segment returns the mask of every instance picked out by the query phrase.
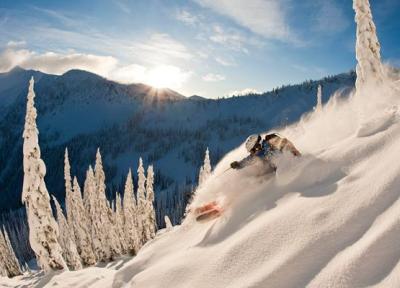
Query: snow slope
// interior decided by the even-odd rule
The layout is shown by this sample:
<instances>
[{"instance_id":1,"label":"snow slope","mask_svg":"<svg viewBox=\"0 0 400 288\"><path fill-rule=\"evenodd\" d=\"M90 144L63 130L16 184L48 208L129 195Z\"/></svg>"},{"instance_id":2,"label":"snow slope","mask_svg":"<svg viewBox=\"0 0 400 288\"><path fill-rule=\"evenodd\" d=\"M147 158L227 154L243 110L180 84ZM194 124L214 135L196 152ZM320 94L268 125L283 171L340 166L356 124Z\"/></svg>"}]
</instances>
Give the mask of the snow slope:
<instances>
[{"instance_id":1,"label":"snow slope","mask_svg":"<svg viewBox=\"0 0 400 288\"><path fill-rule=\"evenodd\" d=\"M358 112L361 108L357 97L353 96L349 101L339 102L334 100L324 107L322 113L310 115L297 124L281 132L295 142L304 155L301 159L292 159L286 155L278 159L278 172L276 177L254 176L259 170L253 167L239 171L230 171L218 177L231 161L245 156L243 145L225 157L217 167L212 178L198 191L193 206L217 198L226 210L224 217L205 223L195 223L190 215L183 224L173 232L162 235L140 253L138 257L115 274L114 284L117 288L128 282L132 287L159 287L160 282L165 287L363 287L371 286L384 287L399 287L400 249L398 242L400 234L400 163L394 159L400 154L400 132L399 115L395 109L381 111L380 117L369 123L359 123ZM388 103L400 105L400 94L387 96ZM359 127L371 127L367 136L357 134ZM374 101L365 97L365 101Z\"/></svg>"},{"instance_id":2,"label":"snow slope","mask_svg":"<svg viewBox=\"0 0 400 288\"><path fill-rule=\"evenodd\" d=\"M63 287L191 287L396 287L400 287L400 246L398 242L400 232L400 162L396 161L400 152L400 131L399 114L397 108L400 104L400 93L395 89L381 94L376 91L370 95L353 94L347 99L335 97L320 110L307 115L297 123L279 132L292 140L305 155L296 160L287 155L283 155L277 159L278 170L276 176L261 175L258 165L238 171L231 170L222 174L231 161L244 157L246 153L243 145L226 155L217 166L213 174L197 192L192 207L217 198L225 210L224 215L217 219L202 223L195 222L190 212L181 226L176 226L172 231L161 233L141 250L138 256L130 260L124 259L112 264L110 268L94 268L48 276L44 278L32 277L18 278L27 285L41 278L41 286L51 287L57 284ZM389 107L375 113L376 117L365 120L359 113L364 110L363 104L383 99L375 97L385 97Z\"/></svg>"}]
</instances>

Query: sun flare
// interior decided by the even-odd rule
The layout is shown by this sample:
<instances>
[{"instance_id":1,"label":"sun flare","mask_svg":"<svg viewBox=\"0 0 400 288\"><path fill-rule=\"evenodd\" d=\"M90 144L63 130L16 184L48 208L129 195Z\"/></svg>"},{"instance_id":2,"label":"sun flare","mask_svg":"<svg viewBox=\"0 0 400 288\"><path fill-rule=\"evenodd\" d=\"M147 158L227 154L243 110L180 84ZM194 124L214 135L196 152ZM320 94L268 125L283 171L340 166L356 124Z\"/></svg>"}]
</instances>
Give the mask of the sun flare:
<instances>
[{"instance_id":1,"label":"sun flare","mask_svg":"<svg viewBox=\"0 0 400 288\"><path fill-rule=\"evenodd\" d=\"M189 76L187 72L183 72L180 68L173 66L158 66L148 71L145 82L149 85L159 89L164 88L171 88L173 89L180 88L183 82L185 82Z\"/></svg>"}]
</instances>

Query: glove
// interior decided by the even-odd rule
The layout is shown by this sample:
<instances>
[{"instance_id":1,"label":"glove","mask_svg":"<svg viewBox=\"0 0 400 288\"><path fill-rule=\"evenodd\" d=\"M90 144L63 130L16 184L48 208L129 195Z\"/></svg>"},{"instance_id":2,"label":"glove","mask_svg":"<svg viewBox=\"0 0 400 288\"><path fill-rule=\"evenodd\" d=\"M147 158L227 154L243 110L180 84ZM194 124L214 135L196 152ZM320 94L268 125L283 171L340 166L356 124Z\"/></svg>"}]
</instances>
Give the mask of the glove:
<instances>
[{"instance_id":1,"label":"glove","mask_svg":"<svg viewBox=\"0 0 400 288\"><path fill-rule=\"evenodd\" d=\"M230 164L230 165L232 169L236 169L239 168L240 165L239 162L235 161Z\"/></svg>"}]
</instances>

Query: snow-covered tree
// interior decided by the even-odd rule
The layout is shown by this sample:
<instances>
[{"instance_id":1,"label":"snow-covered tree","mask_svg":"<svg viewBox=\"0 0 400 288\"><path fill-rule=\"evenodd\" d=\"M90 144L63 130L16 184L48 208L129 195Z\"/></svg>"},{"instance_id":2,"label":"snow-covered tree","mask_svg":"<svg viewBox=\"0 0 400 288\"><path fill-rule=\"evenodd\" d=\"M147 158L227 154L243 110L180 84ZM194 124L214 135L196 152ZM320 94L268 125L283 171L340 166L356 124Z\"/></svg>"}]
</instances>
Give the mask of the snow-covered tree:
<instances>
[{"instance_id":1,"label":"snow-covered tree","mask_svg":"<svg viewBox=\"0 0 400 288\"><path fill-rule=\"evenodd\" d=\"M2 254L4 253L1 249L0 251L0 276L2 277L6 277L8 276L7 273L5 265L4 257L6 257Z\"/></svg>"},{"instance_id":2,"label":"snow-covered tree","mask_svg":"<svg viewBox=\"0 0 400 288\"><path fill-rule=\"evenodd\" d=\"M173 226L169 217L167 216L169 215L165 215L164 218L165 223L166 227L166 231L168 231L172 230Z\"/></svg>"},{"instance_id":3,"label":"snow-covered tree","mask_svg":"<svg viewBox=\"0 0 400 288\"><path fill-rule=\"evenodd\" d=\"M96 154L95 173L94 177L95 179L95 183L96 191L95 195L96 199L95 214L93 219L92 217L92 225L97 226L101 232L100 236L100 240L102 244L102 249L104 253L99 255L99 261L108 261L113 259L121 254L120 244L117 240L117 236L114 228L111 224L112 218L112 212L107 200L105 192L106 188L105 181L105 174L103 168L101 155L99 148Z\"/></svg>"},{"instance_id":4,"label":"snow-covered tree","mask_svg":"<svg viewBox=\"0 0 400 288\"><path fill-rule=\"evenodd\" d=\"M74 177L73 182L73 201L72 226L72 230L74 231L75 239L77 250L84 265L90 266L96 264L96 258L93 251L92 246L92 242L90 234L90 223L82 199L81 190L76 177Z\"/></svg>"},{"instance_id":5,"label":"snow-covered tree","mask_svg":"<svg viewBox=\"0 0 400 288\"><path fill-rule=\"evenodd\" d=\"M121 244L121 253L125 255L128 251L127 247L127 243L124 231L124 211L123 211L121 195L118 193L116 193L115 205L114 222L119 240Z\"/></svg>"},{"instance_id":6,"label":"snow-covered tree","mask_svg":"<svg viewBox=\"0 0 400 288\"><path fill-rule=\"evenodd\" d=\"M17 276L22 274L22 273L21 269L10 242L7 231L6 232L5 227L3 227L3 231L2 232L0 228L0 276L5 276L12 277Z\"/></svg>"},{"instance_id":7,"label":"snow-covered tree","mask_svg":"<svg viewBox=\"0 0 400 288\"><path fill-rule=\"evenodd\" d=\"M134 193L134 189L131 170L129 170L126 181L125 186L123 202L124 220L124 229L127 249L130 254L134 255L138 252L139 246L138 222L137 215L137 206Z\"/></svg>"},{"instance_id":8,"label":"snow-covered tree","mask_svg":"<svg viewBox=\"0 0 400 288\"><path fill-rule=\"evenodd\" d=\"M356 87L357 91L361 91L362 88L368 81L376 84L383 81L383 69L381 61L380 46L376 32L376 27L373 21L369 0L353 0L353 7L356 13L355 20L357 24L356 37L356 57L358 61L356 70L357 74Z\"/></svg>"},{"instance_id":9,"label":"snow-covered tree","mask_svg":"<svg viewBox=\"0 0 400 288\"><path fill-rule=\"evenodd\" d=\"M30 81L24 130L23 135L24 140L23 149L23 158L24 176L22 198L22 202L25 204L29 226L29 237L31 246L36 255L39 266L45 271L65 269L67 267L62 255L62 249L58 241L58 226L52 214L50 203L50 199L44 179L46 172L46 167L41 157L40 149L38 141L38 130L36 124L37 113L34 104L34 81L32 76Z\"/></svg>"},{"instance_id":10,"label":"snow-covered tree","mask_svg":"<svg viewBox=\"0 0 400 288\"><path fill-rule=\"evenodd\" d=\"M59 235L58 240L63 250L63 257L68 267L72 270L78 270L82 269L82 266L79 254L78 253L74 238L71 234L71 230L64 215L61 207L56 198L53 195L53 200L55 204L57 216L57 221L59 228Z\"/></svg>"},{"instance_id":11,"label":"snow-covered tree","mask_svg":"<svg viewBox=\"0 0 400 288\"><path fill-rule=\"evenodd\" d=\"M154 182L154 173L153 166L151 165L150 164L147 170L146 191L146 202L144 231L145 237L145 242L155 237L157 224L156 221L156 216L154 206L154 190L153 186Z\"/></svg>"},{"instance_id":12,"label":"snow-covered tree","mask_svg":"<svg viewBox=\"0 0 400 288\"><path fill-rule=\"evenodd\" d=\"M138 231L140 247L145 243L145 229L144 225L146 225L146 197L145 193L146 193L145 187L146 177L144 171L143 162L141 156L139 159L139 164L137 172L138 173L138 177L137 200L137 211L138 227Z\"/></svg>"},{"instance_id":13,"label":"snow-covered tree","mask_svg":"<svg viewBox=\"0 0 400 288\"><path fill-rule=\"evenodd\" d=\"M317 92L317 104L315 108L315 111L321 111L322 109L322 86L320 85L318 85Z\"/></svg>"},{"instance_id":14,"label":"snow-covered tree","mask_svg":"<svg viewBox=\"0 0 400 288\"><path fill-rule=\"evenodd\" d=\"M209 149L207 148L205 155L204 162L201 168L200 169L198 182L199 186L202 185L211 174L212 169L209 154Z\"/></svg>"},{"instance_id":15,"label":"snow-covered tree","mask_svg":"<svg viewBox=\"0 0 400 288\"><path fill-rule=\"evenodd\" d=\"M71 222L73 218L72 214L73 212L73 203L72 186L71 169L69 161L68 151L66 147L65 151L64 160L64 170L65 188L66 198L65 203L67 215L67 220L70 226L72 226Z\"/></svg>"},{"instance_id":16,"label":"snow-covered tree","mask_svg":"<svg viewBox=\"0 0 400 288\"><path fill-rule=\"evenodd\" d=\"M94 174L93 169L91 165L89 165L89 167L87 171L86 172L86 176L84 184L83 203L88 216L89 223L91 223L91 218L90 218L93 213L95 202L94 204L95 196L92 194L95 194L95 189Z\"/></svg>"},{"instance_id":17,"label":"snow-covered tree","mask_svg":"<svg viewBox=\"0 0 400 288\"><path fill-rule=\"evenodd\" d=\"M97 211L98 211L97 203L98 201L96 194L96 184L95 179L94 172L91 166L89 166L86 176L84 187L84 203L88 218L89 225L93 251L97 261L104 259L106 254L102 245L102 241L103 235L102 236L103 229L101 223L98 219Z\"/></svg>"}]
</instances>

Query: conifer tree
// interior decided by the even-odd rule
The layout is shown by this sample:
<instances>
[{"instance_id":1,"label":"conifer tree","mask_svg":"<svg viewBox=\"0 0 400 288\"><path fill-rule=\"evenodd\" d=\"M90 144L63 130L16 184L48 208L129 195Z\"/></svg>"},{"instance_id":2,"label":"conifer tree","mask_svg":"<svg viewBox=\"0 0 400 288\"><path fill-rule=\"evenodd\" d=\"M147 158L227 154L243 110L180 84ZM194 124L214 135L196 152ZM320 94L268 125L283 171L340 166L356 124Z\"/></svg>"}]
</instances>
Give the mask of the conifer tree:
<instances>
[{"instance_id":1,"label":"conifer tree","mask_svg":"<svg viewBox=\"0 0 400 288\"><path fill-rule=\"evenodd\" d=\"M139 247L138 223L137 214L137 206L134 193L134 188L133 184L132 173L130 169L129 170L125 185L124 196L123 200L124 224L124 230L127 248L128 252L133 255L137 254Z\"/></svg>"},{"instance_id":2,"label":"conifer tree","mask_svg":"<svg viewBox=\"0 0 400 288\"><path fill-rule=\"evenodd\" d=\"M166 227L166 231L168 231L172 230L173 226L169 217L167 216L169 215L165 215L164 218L165 223Z\"/></svg>"},{"instance_id":3,"label":"conifer tree","mask_svg":"<svg viewBox=\"0 0 400 288\"><path fill-rule=\"evenodd\" d=\"M210 158L209 154L209 150L207 147L205 154L204 162L201 168L200 169L198 183L199 186L201 186L211 174L212 169L211 166Z\"/></svg>"},{"instance_id":4,"label":"conifer tree","mask_svg":"<svg viewBox=\"0 0 400 288\"><path fill-rule=\"evenodd\" d=\"M92 246L92 242L90 234L90 223L82 199L81 190L76 177L74 177L73 182L73 196L74 202L72 217L72 227L74 232L76 245L77 245L77 250L79 254L84 265L89 266L96 264L96 258L93 251Z\"/></svg>"},{"instance_id":5,"label":"conifer tree","mask_svg":"<svg viewBox=\"0 0 400 288\"><path fill-rule=\"evenodd\" d=\"M156 221L156 216L154 206L154 190L153 186L154 182L154 173L153 166L149 165L147 172L146 189L146 224L144 225L145 229L145 236L146 236L145 240L146 242L151 239L155 237L157 224Z\"/></svg>"},{"instance_id":6,"label":"conifer tree","mask_svg":"<svg viewBox=\"0 0 400 288\"><path fill-rule=\"evenodd\" d=\"M58 239L61 246L63 250L63 257L69 269L74 270L78 270L82 269L82 265L80 259L75 242L75 240L71 234L71 230L64 215L61 207L56 198L53 195L53 200L55 204L57 216L57 221L59 228L59 235Z\"/></svg>"},{"instance_id":7,"label":"conifer tree","mask_svg":"<svg viewBox=\"0 0 400 288\"><path fill-rule=\"evenodd\" d=\"M117 232L121 243L121 253L124 254L128 253L126 237L125 238L124 227L125 223L124 216L124 212L122 204L122 199L120 193L116 193L115 208L115 212Z\"/></svg>"},{"instance_id":8,"label":"conifer tree","mask_svg":"<svg viewBox=\"0 0 400 288\"><path fill-rule=\"evenodd\" d=\"M96 153L95 176L95 180L96 194L95 192L96 200L96 217L91 221L97 222L96 225L101 232L100 237L103 248L104 253L100 259L102 261L107 261L115 259L115 257L121 255L120 246L118 242L114 227L111 224L112 216L112 212L107 200L105 192L106 188L105 181L105 174L103 168L101 155L99 148Z\"/></svg>"},{"instance_id":9,"label":"conifer tree","mask_svg":"<svg viewBox=\"0 0 400 288\"><path fill-rule=\"evenodd\" d=\"M356 57L358 61L356 71L357 75L356 84L356 90L360 93L365 83L370 82L377 84L381 83L383 81L384 75L381 59L380 50L380 44L376 32L376 27L373 20L370 4L368 0L353 0L353 8L356 14L355 19L357 24L356 33Z\"/></svg>"},{"instance_id":10,"label":"conifer tree","mask_svg":"<svg viewBox=\"0 0 400 288\"><path fill-rule=\"evenodd\" d=\"M90 233L92 241L92 245L93 251L97 261L103 261L105 258L105 252L102 243L103 236L102 235L103 229L101 223L98 219L97 210L98 212L97 204L96 191L96 187L95 178L93 170L90 165L86 175L84 186L84 203L86 211L88 216L88 220L90 228Z\"/></svg>"},{"instance_id":11,"label":"conifer tree","mask_svg":"<svg viewBox=\"0 0 400 288\"><path fill-rule=\"evenodd\" d=\"M43 270L47 272L51 270L61 270L67 268L66 264L62 256L62 249L58 241L58 226L52 214L50 203L50 197L48 193L44 179L46 172L46 167L41 157L40 149L38 141L38 130L36 124L37 113L34 104L34 81L32 76L30 81L24 130L23 135L24 140L23 149L23 155L24 179L23 184L22 201L26 206L29 229L29 237L31 248L35 253L38 264Z\"/></svg>"},{"instance_id":12,"label":"conifer tree","mask_svg":"<svg viewBox=\"0 0 400 288\"><path fill-rule=\"evenodd\" d=\"M317 104L315 110L317 111L321 111L322 109L322 86L320 85L318 85L317 92Z\"/></svg>"},{"instance_id":13,"label":"conifer tree","mask_svg":"<svg viewBox=\"0 0 400 288\"><path fill-rule=\"evenodd\" d=\"M15 276L21 275L22 273L21 269L10 242L7 231L6 232L5 227L3 227L3 232L0 228L0 276L14 277Z\"/></svg>"},{"instance_id":14,"label":"conifer tree","mask_svg":"<svg viewBox=\"0 0 400 288\"><path fill-rule=\"evenodd\" d=\"M145 233L145 229L144 225L146 225L146 198L145 183L146 179L144 171L143 163L142 158L139 158L139 164L137 172L138 173L138 177L137 200L137 213L136 213L138 221L138 227L139 243L140 247L145 243L146 239Z\"/></svg>"},{"instance_id":15,"label":"conifer tree","mask_svg":"<svg viewBox=\"0 0 400 288\"><path fill-rule=\"evenodd\" d=\"M67 214L67 219L68 223L72 228L71 222L73 218L72 216L73 210L73 203L72 186L71 171L70 173L71 168L70 166L68 152L67 148L65 149L64 162L64 169L65 189L66 197L65 206Z\"/></svg>"}]
</instances>

